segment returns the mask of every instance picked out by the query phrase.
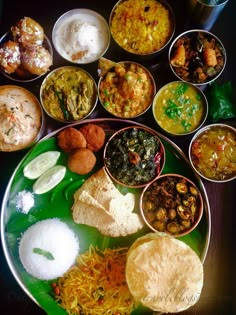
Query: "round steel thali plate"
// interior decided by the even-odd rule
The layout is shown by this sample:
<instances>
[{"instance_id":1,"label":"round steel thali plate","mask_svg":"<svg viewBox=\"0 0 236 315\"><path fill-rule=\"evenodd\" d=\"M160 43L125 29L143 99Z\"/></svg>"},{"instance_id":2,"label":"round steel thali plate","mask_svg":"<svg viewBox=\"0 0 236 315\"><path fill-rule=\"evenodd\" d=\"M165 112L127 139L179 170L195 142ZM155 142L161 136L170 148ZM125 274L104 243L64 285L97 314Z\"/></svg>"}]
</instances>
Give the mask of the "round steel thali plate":
<instances>
[{"instance_id":1,"label":"round steel thali plate","mask_svg":"<svg viewBox=\"0 0 236 315\"><path fill-rule=\"evenodd\" d=\"M116 131L127 126L135 125L138 126L145 126L137 122L119 119L100 118L87 120L65 126L51 133L45 137L29 151L16 168L9 182L4 195L1 212L1 236L4 253L9 267L13 275L20 286L31 299L49 314L66 315L66 311L61 308L55 301L52 294L51 281L45 281L37 279L28 274L24 269L19 258L18 250L19 240L22 234L27 228L40 220L56 217L67 223L79 236L81 253L85 252L88 248L90 244L98 246L101 249L126 246L130 246L135 239L147 232L146 228L130 236L114 238L104 236L94 228L87 226L74 223L71 214L71 207L73 203L73 194L78 188L75 183L81 181L81 175L76 174L68 171L64 179L65 183L58 189L52 190L42 195L35 195L35 203L27 215L16 210L16 197L17 193L23 190L27 190L32 191L32 181L23 176L23 168L28 162L41 153L51 150L59 150L56 139L58 133L69 126L79 129L82 126L89 123L94 123L100 126L105 130L107 138ZM167 138L157 132L157 134L164 145L166 154L166 162L162 174L169 173L176 173L184 175L190 179L197 185L201 192L204 204L204 211L202 219L196 229L189 234L179 238L190 246L204 262L208 249L210 239L211 227L211 220L210 209L207 194L200 178L193 170L187 158L180 148ZM103 166L102 152L97 154L97 162L93 172L94 172ZM131 314L152 314L152 311L144 309L140 306ZM58 163L66 165L67 157L62 151ZM134 193L140 194L140 189ZM87 175L82 177L85 179L90 175ZM72 178L70 182L67 179Z\"/></svg>"}]
</instances>

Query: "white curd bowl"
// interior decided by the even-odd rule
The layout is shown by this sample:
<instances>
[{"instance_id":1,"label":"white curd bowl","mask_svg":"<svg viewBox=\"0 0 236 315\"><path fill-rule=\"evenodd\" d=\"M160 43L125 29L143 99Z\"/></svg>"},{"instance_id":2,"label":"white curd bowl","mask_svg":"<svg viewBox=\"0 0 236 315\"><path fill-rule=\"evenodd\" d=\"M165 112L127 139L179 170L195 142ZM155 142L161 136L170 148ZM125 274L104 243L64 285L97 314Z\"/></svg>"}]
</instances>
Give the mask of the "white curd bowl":
<instances>
[{"instance_id":1,"label":"white curd bowl","mask_svg":"<svg viewBox=\"0 0 236 315\"><path fill-rule=\"evenodd\" d=\"M56 22L53 28L52 35L52 41L56 50L61 57L70 62L77 64L86 64L94 62L104 55L108 48L110 43L110 33L108 25L105 19L101 15L94 11L87 9L74 9L63 14Z\"/></svg>"}]
</instances>

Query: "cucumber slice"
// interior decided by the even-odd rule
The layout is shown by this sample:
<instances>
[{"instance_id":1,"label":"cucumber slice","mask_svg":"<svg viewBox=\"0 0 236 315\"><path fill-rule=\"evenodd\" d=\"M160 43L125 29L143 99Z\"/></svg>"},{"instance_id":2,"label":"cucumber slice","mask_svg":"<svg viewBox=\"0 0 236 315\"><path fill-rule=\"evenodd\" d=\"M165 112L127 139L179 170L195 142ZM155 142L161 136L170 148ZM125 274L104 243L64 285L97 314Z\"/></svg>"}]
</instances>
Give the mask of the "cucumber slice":
<instances>
[{"instance_id":1,"label":"cucumber slice","mask_svg":"<svg viewBox=\"0 0 236 315\"><path fill-rule=\"evenodd\" d=\"M23 172L24 176L30 179L36 179L39 177L46 171L55 165L58 159L59 159L60 153L59 151L48 151L39 155L31 161L24 167Z\"/></svg>"},{"instance_id":2,"label":"cucumber slice","mask_svg":"<svg viewBox=\"0 0 236 315\"><path fill-rule=\"evenodd\" d=\"M61 165L57 165L52 167L42 174L33 185L33 192L36 194L43 194L47 192L52 189L61 182L64 177L66 173L66 167Z\"/></svg>"}]
</instances>

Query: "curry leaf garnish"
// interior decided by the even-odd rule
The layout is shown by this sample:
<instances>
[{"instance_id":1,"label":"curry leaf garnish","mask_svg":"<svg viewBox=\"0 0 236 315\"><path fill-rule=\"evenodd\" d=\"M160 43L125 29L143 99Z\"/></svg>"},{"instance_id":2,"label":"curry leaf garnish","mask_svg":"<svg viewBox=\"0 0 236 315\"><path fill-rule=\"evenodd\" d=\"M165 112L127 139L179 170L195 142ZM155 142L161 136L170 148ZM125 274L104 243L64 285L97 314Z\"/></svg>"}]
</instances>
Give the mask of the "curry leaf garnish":
<instances>
[{"instance_id":1,"label":"curry leaf garnish","mask_svg":"<svg viewBox=\"0 0 236 315\"><path fill-rule=\"evenodd\" d=\"M43 256L49 260L55 260L54 256L49 252L44 250L40 248L33 248L33 252L35 253Z\"/></svg>"}]
</instances>

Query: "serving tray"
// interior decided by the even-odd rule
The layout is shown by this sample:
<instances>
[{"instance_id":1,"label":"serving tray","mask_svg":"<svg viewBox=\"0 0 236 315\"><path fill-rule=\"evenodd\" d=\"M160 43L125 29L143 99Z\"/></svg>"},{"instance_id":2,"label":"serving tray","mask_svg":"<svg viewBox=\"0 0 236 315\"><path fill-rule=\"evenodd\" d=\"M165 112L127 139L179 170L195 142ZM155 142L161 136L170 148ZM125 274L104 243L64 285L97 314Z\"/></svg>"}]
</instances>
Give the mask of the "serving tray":
<instances>
[{"instance_id":1,"label":"serving tray","mask_svg":"<svg viewBox=\"0 0 236 315\"><path fill-rule=\"evenodd\" d=\"M84 125L90 123L94 123L100 126L105 130L107 138L116 131L124 127L131 126L145 126L141 124L130 120L102 118L97 119L88 119L80 122L65 126L51 133L45 137L29 151L19 164L12 175L6 189L3 200L1 212L1 236L4 254L10 269L17 282L29 297L49 314L62 315L66 315L66 311L57 305L52 294L51 281L45 281L37 279L28 274L24 269L19 258L18 250L19 240L22 234L27 228L40 220L56 217L60 219L69 225L79 237L80 243L80 253L86 252L90 244L98 246L102 250L107 248L130 246L136 238L151 230L144 229L130 236L114 238L101 235L95 228L74 223L71 214L71 207L73 203L73 194L82 184L85 179L89 177L91 173L82 176L71 172L68 170L62 183L52 190L42 195L35 195L35 204L27 214L17 211L16 206L16 199L17 193L24 190L31 191L34 181L28 179L23 176L23 168L28 162L41 153L50 150L59 150L56 139L58 133L65 128L69 127L79 128ZM177 173L186 176L196 184L200 190L203 198L204 206L204 211L202 219L196 229L189 234L179 238L190 246L204 262L208 249L210 239L211 227L211 220L210 209L207 195L201 179L193 170L188 160L182 150L169 139L157 132L156 132L165 147L166 161L162 174L171 173ZM140 306L136 310L132 312L132 315L145 314L152 314L152 310L144 309ZM103 166L102 151L97 154L97 162L93 172L94 172ZM62 151L58 163L66 165L67 159L67 155ZM136 194L140 194L141 190L128 189ZM123 193L127 192L127 188L118 187Z\"/></svg>"}]
</instances>

